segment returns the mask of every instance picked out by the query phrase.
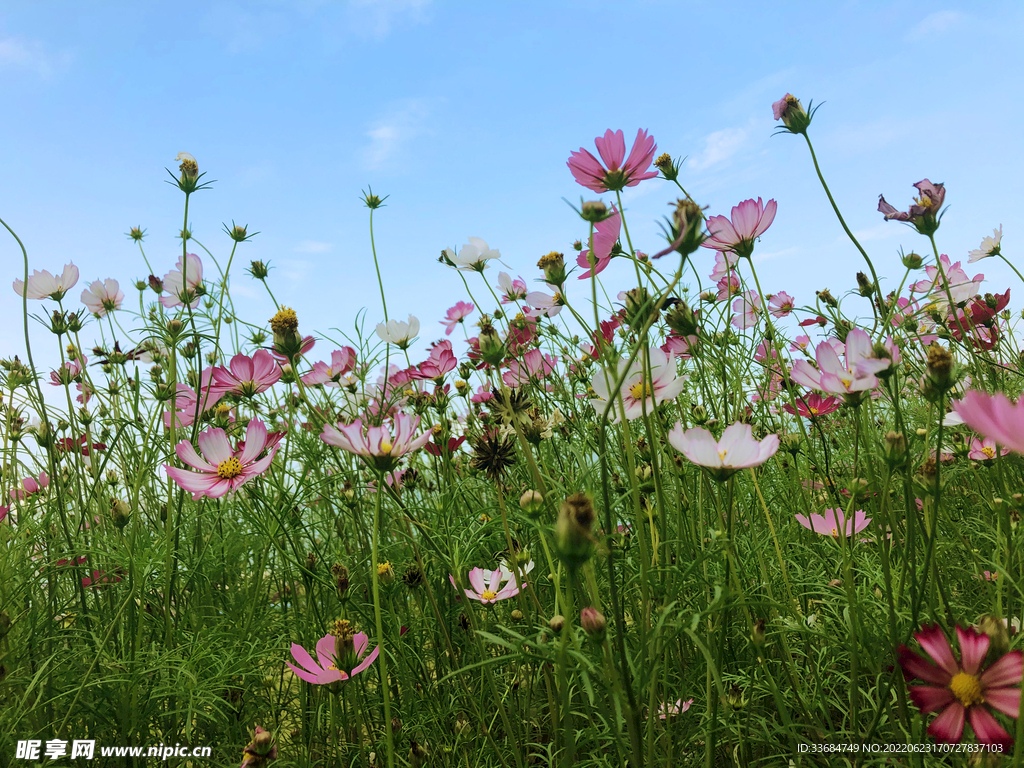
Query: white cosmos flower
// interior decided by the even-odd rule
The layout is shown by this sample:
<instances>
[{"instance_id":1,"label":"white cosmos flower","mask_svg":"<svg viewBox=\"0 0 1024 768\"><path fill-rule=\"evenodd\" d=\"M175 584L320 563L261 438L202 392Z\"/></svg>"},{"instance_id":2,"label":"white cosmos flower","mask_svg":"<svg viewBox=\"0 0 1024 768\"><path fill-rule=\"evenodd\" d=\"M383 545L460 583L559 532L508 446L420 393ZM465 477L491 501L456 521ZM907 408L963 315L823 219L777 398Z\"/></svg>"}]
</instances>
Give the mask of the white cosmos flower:
<instances>
[{"instance_id":1,"label":"white cosmos flower","mask_svg":"<svg viewBox=\"0 0 1024 768\"><path fill-rule=\"evenodd\" d=\"M971 250L969 253L969 263L973 263L987 257L998 255L1001 248L1002 225L993 230L993 237L984 237L978 249Z\"/></svg>"},{"instance_id":2,"label":"white cosmos flower","mask_svg":"<svg viewBox=\"0 0 1024 768\"><path fill-rule=\"evenodd\" d=\"M457 256L452 249L445 249L445 254L457 269L465 271L475 271L482 272L486 267L486 261L500 257L500 252L496 249L491 249L483 239L476 237L468 237L469 243L463 246Z\"/></svg>"},{"instance_id":3,"label":"white cosmos flower","mask_svg":"<svg viewBox=\"0 0 1024 768\"><path fill-rule=\"evenodd\" d=\"M502 559L499 563L499 568L501 572L500 580L503 582L516 579L516 575L515 570L510 563L506 559ZM535 564L532 558L526 565L522 566L522 572L524 576L534 570Z\"/></svg>"},{"instance_id":4,"label":"white cosmos flower","mask_svg":"<svg viewBox=\"0 0 1024 768\"><path fill-rule=\"evenodd\" d=\"M407 321L390 320L386 323L377 324L376 331L377 335L384 341L398 346L403 349L407 348L411 340L419 334L420 322L417 318L410 314Z\"/></svg>"}]
</instances>

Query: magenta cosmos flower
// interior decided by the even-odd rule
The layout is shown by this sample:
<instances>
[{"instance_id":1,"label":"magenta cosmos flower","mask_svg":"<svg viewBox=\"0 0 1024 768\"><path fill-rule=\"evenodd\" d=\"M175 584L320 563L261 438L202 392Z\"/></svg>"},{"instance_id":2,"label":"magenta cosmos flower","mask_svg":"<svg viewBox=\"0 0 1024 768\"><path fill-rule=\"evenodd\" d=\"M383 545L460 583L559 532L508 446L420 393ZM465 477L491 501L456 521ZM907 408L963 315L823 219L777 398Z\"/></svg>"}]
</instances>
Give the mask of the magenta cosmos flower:
<instances>
[{"instance_id":1,"label":"magenta cosmos flower","mask_svg":"<svg viewBox=\"0 0 1024 768\"><path fill-rule=\"evenodd\" d=\"M842 401L835 396L823 397L815 392L796 399L796 409L789 403L783 405L783 409L789 413L812 419L832 413L840 407Z\"/></svg>"},{"instance_id":2,"label":"magenta cosmos flower","mask_svg":"<svg viewBox=\"0 0 1024 768\"><path fill-rule=\"evenodd\" d=\"M1016 403L1011 403L1003 393L991 395L972 390L967 392L960 402L954 402L954 409L966 425L983 436L1017 453L1024 453L1024 397Z\"/></svg>"},{"instance_id":3,"label":"magenta cosmos flower","mask_svg":"<svg viewBox=\"0 0 1024 768\"><path fill-rule=\"evenodd\" d=\"M779 445L779 435L772 434L759 441L754 439L751 425L738 422L726 428L720 441L716 441L711 432L702 428L692 428L684 431L680 422L668 434L669 443L693 463L704 468L716 480L723 481L741 469L756 467L764 463L777 452Z\"/></svg>"},{"instance_id":4,"label":"magenta cosmos flower","mask_svg":"<svg viewBox=\"0 0 1024 768\"><path fill-rule=\"evenodd\" d=\"M857 510L852 517L847 518L843 510L830 508L825 510L823 515L813 514L806 516L797 513L794 518L804 527L818 534L831 536L838 539L841 531L848 537L861 532L870 524L872 518L867 518L863 510Z\"/></svg>"},{"instance_id":5,"label":"magenta cosmos flower","mask_svg":"<svg viewBox=\"0 0 1024 768\"><path fill-rule=\"evenodd\" d=\"M559 358L542 353L539 349L532 349L520 359L513 359L508 363L509 369L502 375L502 379L509 388L516 388L526 383L532 378L538 379L547 377L553 370Z\"/></svg>"},{"instance_id":6,"label":"magenta cosmos flower","mask_svg":"<svg viewBox=\"0 0 1024 768\"><path fill-rule=\"evenodd\" d=\"M281 436L277 434L269 435L262 421L255 419L248 422L245 441L233 450L223 429L211 428L200 434L197 441L203 456L199 455L188 440L181 441L175 448L178 459L198 471L193 472L169 465L164 465L169 476L182 488L192 493L195 500L204 497L216 499L236 490L254 477L260 475L268 469L274 457ZM266 456L259 458L266 449Z\"/></svg>"},{"instance_id":7,"label":"magenta cosmos flower","mask_svg":"<svg viewBox=\"0 0 1024 768\"><path fill-rule=\"evenodd\" d=\"M470 599L486 604L492 604L498 601L512 597L519 593L520 588L514 575L503 584L501 583L505 577L501 568L496 569L489 573L489 578L485 584L486 571L481 568L477 567L469 571L468 578L472 589L464 589L465 595ZM449 578L454 587L458 588L453 576L450 573Z\"/></svg>"},{"instance_id":8,"label":"magenta cosmos flower","mask_svg":"<svg viewBox=\"0 0 1024 768\"><path fill-rule=\"evenodd\" d=\"M82 375L87 363L87 358L83 356L77 359L65 362L60 368L50 372L51 384L55 386L68 386Z\"/></svg>"},{"instance_id":9,"label":"magenta cosmos flower","mask_svg":"<svg viewBox=\"0 0 1024 768\"><path fill-rule=\"evenodd\" d=\"M621 216L613 205L611 216L594 225L594 232L591 243L592 249L581 251L577 258L577 264L586 270L578 279L586 279L603 271L611 261L613 248L619 239L621 226ZM591 271L590 258L592 252L597 263Z\"/></svg>"},{"instance_id":10,"label":"magenta cosmos flower","mask_svg":"<svg viewBox=\"0 0 1024 768\"><path fill-rule=\"evenodd\" d=\"M108 278L104 280L97 280L93 282L82 292L81 300L88 310L99 317L105 316L108 312L120 309L124 298L124 293L120 290L118 280Z\"/></svg>"},{"instance_id":11,"label":"magenta cosmos flower","mask_svg":"<svg viewBox=\"0 0 1024 768\"><path fill-rule=\"evenodd\" d=\"M442 382L445 375L457 367L457 359L453 352L452 342L448 340L443 340L432 345L428 359L415 368L410 370L410 376L412 380L433 380L438 383Z\"/></svg>"},{"instance_id":12,"label":"magenta cosmos flower","mask_svg":"<svg viewBox=\"0 0 1024 768\"><path fill-rule=\"evenodd\" d=\"M658 176L658 171L649 171L657 147L653 138L643 129L639 130L630 153L624 164L625 150L624 134L621 130L615 131L608 129L603 136L594 139L601 161L581 147L578 152L572 152L567 164L575 179L578 183L597 193L621 190L626 187L636 186L640 181Z\"/></svg>"},{"instance_id":13,"label":"magenta cosmos flower","mask_svg":"<svg viewBox=\"0 0 1024 768\"><path fill-rule=\"evenodd\" d=\"M644 411L651 414L658 404L676 397L682 390L688 377L677 377L675 361L657 346L649 349L650 377L645 373L643 360L639 357L630 365L620 393L614 393L616 398L621 394L626 420L633 420L643 415ZM610 389L618 379L615 368L597 370L591 384L595 396L591 401L598 413L602 412L611 394ZM615 407L613 423L620 422L620 415Z\"/></svg>"},{"instance_id":14,"label":"magenta cosmos flower","mask_svg":"<svg viewBox=\"0 0 1024 768\"><path fill-rule=\"evenodd\" d=\"M176 263L176 269L168 272L163 279L163 288L170 296L160 296L159 302L166 308L182 306L187 303L193 310L199 305L199 296L196 290L202 281L203 272L202 262L196 254L187 254L184 260L181 256Z\"/></svg>"},{"instance_id":15,"label":"magenta cosmos flower","mask_svg":"<svg viewBox=\"0 0 1024 768\"><path fill-rule=\"evenodd\" d=\"M327 684L345 681L368 668L376 659L379 654L379 645L363 658L369 644L369 637L360 631L352 636L352 656L350 660L359 662L346 671L338 668L345 665L345 660L337 658L338 637L332 634L325 635L315 644L319 664L300 644L292 643L291 652L299 667L287 662L288 667L301 679L312 684Z\"/></svg>"},{"instance_id":16,"label":"magenta cosmos flower","mask_svg":"<svg viewBox=\"0 0 1024 768\"><path fill-rule=\"evenodd\" d=\"M959 662L955 659L949 641L937 625L926 625L914 635L933 663L903 645L896 650L906 680L919 679L930 685L907 686L911 699L923 714L939 711L939 716L928 726L928 733L940 743L958 743L962 737L965 719L969 720L978 741L984 744L1000 746L1008 752L1014 741L992 715L990 708L1014 718L1018 716L1020 705L1020 684L1024 670L1024 656L1020 650L1008 652L985 669L980 669L990 646L990 638L972 628L955 627L962 656Z\"/></svg>"},{"instance_id":17,"label":"magenta cosmos flower","mask_svg":"<svg viewBox=\"0 0 1024 768\"><path fill-rule=\"evenodd\" d=\"M320 438L326 443L362 457L375 468L385 472L393 470L402 456L423 447L432 434L428 429L418 437L413 436L420 423L420 417L398 412L393 419L393 432L384 426L365 426L360 418L350 424L334 426L326 423Z\"/></svg>"},{"instance_id":18,"label":"magenta cosmos flower","mask_svg":"<svg viewBox=\"0 0 1024 768\"><path fill-rule=\"evenodd\" d=\"M241 353L233 356L228 367L215 367L212 372L212 387L224 393L249 398L268 389L282 377L282 369L273 355L265 349L258 349L251 358Z\"/></svg>"},{"instance_id":19,"label":"magenta cosmos flower","mask_svg":"<svg viewBox=\"0 0 1024 768\"><path fill-rule=\"evenodd\" d=\"M701 246L722 251L730 251L749 258L753 251L754 240L761 236L771 225L776 215L777 203L773 198L765 205L760 197L756 201L749 199L732 208L731 220L721 215L710 217L707 222L709 236Z\"/></svg>"},{"instance_id":20,"label":"magenta cosmos flower","mask_svg":"<svg viewBox=\"0 0 1024 768\"><path fill-rule=\"evenodd\" d=\"M446 317L439 323L445 326L446 330L446 335L451 335L457 324L462 323L466 317L472 313L475 309L474 304L460 301L447 310Z\"/></svg>"},{"instance_id":21,"label":"magenta cosmos flower","mask_svg":"<svg viewBox=\"0 0 1024 768\"><path fill-rule=\"evenodd\" d=\"M9 496L14 500L22 500L30 496L35 494L48 487L50 480L46 472L41 472L38 476L38 478L30 476L21 480L22 489L12 489Z\"/></svg>"},{"instance_id":22,"label":"magenta cosmos flower","mask_svg":"<svg viewBox=\"0 0 1024 768\"><path fill-rule=\"evenodd\" d=\"M18 279L13 280L13 290L20 296L39 300L49 298L59 301L79 280L79 270L72 262L65 266L61 275L55 276L46 270L34 270L32 275L28 278L27 291L24 280Z\"/></svg>"}]
</instances>

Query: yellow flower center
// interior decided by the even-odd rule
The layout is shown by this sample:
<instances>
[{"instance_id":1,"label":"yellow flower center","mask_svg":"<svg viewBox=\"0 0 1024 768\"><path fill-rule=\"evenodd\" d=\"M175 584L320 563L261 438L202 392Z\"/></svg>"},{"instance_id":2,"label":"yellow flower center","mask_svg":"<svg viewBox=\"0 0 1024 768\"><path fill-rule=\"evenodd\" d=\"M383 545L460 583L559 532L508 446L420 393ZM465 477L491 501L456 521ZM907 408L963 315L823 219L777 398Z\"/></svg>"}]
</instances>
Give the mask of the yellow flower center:
<instances>
[{"instance_id":1,"label":"yellow flower center","mask_svg":"<svg viewBox=\"0 0 1024 768\"><path fill-rule=\"evenodd\" d=\"M351 639L355 634L355 627L348 620L340 619L335 621L330 634L342 639Z\"/></svg>"},{"instance_id":2,"label":"yellow flower center","mask_svg":"<svg viewBox=\"0 0 1024 768\"><path fill-rule=\"evenodd\" d=\"M378 564L377 567L378 576L383 576L388 573L391 569L391 565L389 561L387 561Z\"/></svg>"},{"instance_id":3,"label":"yellow flower center","mask_svg":"<svg viewBox=\"0 0 1024 768\"><path fill-rule=\"evenodd\" d=\"M482 600L491 600L496 599L497 593L487 588L481 595Z\"/></svg>"},{"instance_id":4,"label":"yellow flower center","mask_svg":"<svg viewBox=\"0 0 1024 768\"><path fill-rule=\"evenodd\" d=\"M817 415L819 414L819 410L817 408L813 407L809 407L808 409L810 414L813 415Z\"/></svg>"},{"instance_id":5,"label":"yellow flower center","mask_svg":"<svg viewBox=\"0 0 1024 768\"><path fill-rule=\"evenodd\" d=\"M271 318L270 322L271 328L274 333L283 333L287 331L295 331L298 327L298 322L296 312L290 308L282 306L280 310Z\"/></svg>"},{"instance_id":6,"label":"yellow flower center","mask_svg":"<svg viewBox=\"0 0 1024 768\"><path fill-rule=\"evenodd\" d=\"M723 462L724 463L728 449L719 449L718 454L720 458Z\"/></svg>"},{"instance_id":7,"label":"yellow flower center","mask_svg":"<svg viewBox=\"0 0 1024 768\"><path fill-rule=\"evenodd\" d=\"M640 381L630 387L629 391L634 400L643 400L653 396L653 388L649 386L645 381Z\"/></svg>"},{"instance_id":8,"label":"yellow flower center","mask_svg":"<svg viewBox=\"0 0 1024 768\"><path fill-rule=\"evenodd\" d=\"M995 449L991 447L983 447L981 450L983 454L990 459L995 457Z\"/></svg>"},{"instance_id":9,"label":"yellow flower center","mask_svg":"<svg viewBox=\"0 0 1024 768\"><path fill-rule=\"evenodd\" d=\"M922 193L919 198L914 201L923 208L928 208L932 206L932 201L928 195Z\"/></svg>"},{"instance_id":10,"label":"yellow flower center","mask_svg":"<svg viewBox=\"0 0 1024 768\"><path fill-rule=\"evenodd\" d=\"M393 448L393 444L386 440L381 442L380 449L383 455L390 455Z\"/></svg>"},{"instance_id":11,"label":"yellow flower center","mask_svg":"<svg viewBox=\"0 0 1024 768\"><path fill-rule=\"evenodd\" d=\"M982 694L982 687L979 678L962 671L953 677L949 685L950 690L963 706L968 707L975 705L984 703L985 700Z\"/></svg>"},{"instance_id":12,"label":"yellow flower center","mask_svg":"<svg viewBox=\"0 0 1024 768\"><path fill-rule=\"evenodd\" d=\"M229 480L234 478L242 474L242 465L236 457L232 457L218 464L217 474L219 478Z\"/></svg>"}]
</instances>

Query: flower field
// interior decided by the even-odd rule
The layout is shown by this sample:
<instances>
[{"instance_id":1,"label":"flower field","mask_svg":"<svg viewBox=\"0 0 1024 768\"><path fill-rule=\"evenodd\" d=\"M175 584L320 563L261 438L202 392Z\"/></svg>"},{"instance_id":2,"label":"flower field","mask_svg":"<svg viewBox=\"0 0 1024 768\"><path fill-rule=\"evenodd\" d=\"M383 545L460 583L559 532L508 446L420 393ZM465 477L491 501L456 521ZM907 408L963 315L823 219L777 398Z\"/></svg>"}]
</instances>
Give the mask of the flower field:
<instances>
[{"instance_id":1,"label":"flower field","mask_svg":"<svg viewBox=\"0 0 1024 768\"><path fill-rule=\"evenodd\" d=\"M811 143L816 109L788 94L771 106L781 140L805 145L807 165L864 266L841 290L796 297L760 279L756 256L785 200L746 199L726 211L708 210L652 135L611 130L566 156L582 197L573 210L580 238L541 255L513 257L480 236L434 252L462 286L444 317L416 318L388 303L388 259L377 251L373 228L388 227L386 197L365 191L366 257L376 264L377 284L359 288L384 310L346 339L304 324L304 307L277 303L273 265L243 258L254 232L231 222L208 251L208 233L189 232L189 214L218 192L194 156L180 152L169 174L184 221L176 263L155 258L141 226L127 234L150 278L82 281L74 263L37 265L7 222L5 252L25 256L7 298L23 307L25 353L0 362L2 433L0 496L0 763L68 764L67 743L210 745L213 756L121 757L110 765L373 766L615 766L1019 765L1024 752L1020 713L1024 479L1024 363L1009 285L990 285L978 268L1002 260L1002 226L961 220L945 206L957 191L926 179L878 198L879 221L904 230L901 272L882 275L835 203ZM631 239L624 189L659 184L669 212L657 243ZM264 290L277 309L271 318L236 316L231 286ZM978 248L960 255L942 252L945 229L977 230ZM30 323L49 329L53 347L44 353L30 345ZM604 272L612 262L630 265L626 284ZM38 367L34 359L59 354L60 365Z\"/></svg>"}]
</instances>

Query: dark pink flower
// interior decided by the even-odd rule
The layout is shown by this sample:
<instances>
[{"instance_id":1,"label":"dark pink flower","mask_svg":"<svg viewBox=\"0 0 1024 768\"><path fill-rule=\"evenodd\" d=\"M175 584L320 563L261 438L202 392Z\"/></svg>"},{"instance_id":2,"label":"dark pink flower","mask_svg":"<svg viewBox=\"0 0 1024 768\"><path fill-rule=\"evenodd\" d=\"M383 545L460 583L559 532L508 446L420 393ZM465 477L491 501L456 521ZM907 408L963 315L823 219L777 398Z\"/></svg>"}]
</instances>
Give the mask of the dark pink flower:
<instances>
[{"instance_id":1,"label":"dark pink flower","mask_svg":"<svg viewBox=\"0 0 1024 768\"><path fill-rule=\"evenodd\" d=\"M754 240L761 236L770 226L775 218L777 207L775 200L770 200L765 205L759 196L756 201L749 199L732 208L731 220L722 215L710 217L707 222L709 237L702 243L703 247L711 248L721 251L730 251L747 258L752 254Z\"/></svg>"},{"instance_id":2,"label":"dark pink flower","mask_svg":"<svg viewBox=\"0 0 1024 768\"><path fill-rule=\"evenodd\" d=\"M233 450L223 429L212 428L200 433L197 441L203 456L199 455L189 440L182 440L175 448L176 454L181 461L197 471L193 472L169 465L164 465L169 476L182 488L192 493L195 500L204 497L216 499L236 490L251 479L264 473L269 467L277 450L279 435L269 436L262 421L253 418L248 424L245 441ZM266 449L266 456L259 458Z\"/></svg>"},{"instance_id":3,"label":"dark pink flower","mask_svg":"<svg viewBox=\"0 0 1024 768\"><path fill-rule=\"evenodd\" d=\"M991 709L1016 719L1020 708L1020 684L1024 670L1024 656L1020 650L1008 652L982 671L982 665L990 646L990 637L971 628L955 627L962 656L959 662L954 657L950 643L938 625L926 625L914 636L932 661L902 645L896 650L906 680L919 679L930 685L907 686L911 699L923 715L939 711L938 717L928 726L928 733L941 743L959 743L962 737L965 719L969 720L979 743L1001 747L1001 751L1009 752L1014 740L993 716Z\"/></svg>"},{"instance_id":4,"label":"dark pink flower","mask_svg":"<svg viewBox=\"0 0 1024 768\"><path fill-rule=\"evenodd\" d=\"M445 340L433 344L428 359L422 363L410 373L413 380L424 380L428 379L439 381L448 373L457 368L457 359L453 353L451 341Z\"/></svg>"},{"instance_id":5,"label":"dark pink flower","mask_svg":"<svg viewBox=\"0 0 1024 768\"><path fill-rule=\"evenodd\" d=\"M83 587L99 587L119 582L122 580L120 575L108 573L100 570L93 570L90 576L82 577L81 582Z\"/></svg>"},{"instance_id":6,"label":"dark pink flower","mask_svg":"<svg viewBox=\"0 0 1024 768\"><path fill-rule=\"evenodd\" d=\"M592 272L590 264L591 250L582 250L577 258L577 264L587 271L580 275L578 279L586 279L603 271L610 262L613 248L619 239L621 226L621 216L613 205L612 215L594 225L594 232L592 240L592 250L596 263Z\"/></svg>"},{"instance_id":7,"label":"dark pink flower","mask_svg":"<svg viewBox=\"0 0 1024 768\"><path fill-rule=\"evenodd\" d=\"M447 310L446 317L439 323L446 327L446 335L450 335L453 331L456 325L463 322L465 318L475 310L474 304L460 301Z\"/></svg>"},{"instance_id":8,"label":"dark pink flower","mask_svg":"<svg viewBox=\"0 0 1024 768\"><path fill-rule=\"evenodd\" d=\"M229 367L215 367L212 372L212 387L225 393L250 398L268 389L282 377L282 369L272 354L264 349L258 349L251 358L243 354L233 355Z\"/></svg>"},{"instance_id":9,"label":"dark pink flower","mask_svg":"<svg viewBox=\"0 0 1024 768\"><path fill-rule=\"evenodd\" d=\"M46 472L41 472L37 478L32 476L25 478L21 481L22 489L11 489L10 494L11 498L15 500L22 500L48 487L50 480Z\"/></svg>"},{"instance_id":10,"label":"dark pink flower","mask_svg":"<svg viewBox=\"0 0 1024 768\"><path fill-rule=\"evenodd\" d=\"M621 190L626 187L636 186L640 181L658 176L658 171L648 171L657 148L653 138L643 129L639 130L628 158L623 162L625 155L624 132L608 129L603 136L596 138L595 142L601 162L588 151L582 148L577 152L572 152L567 164L577 182L591 190L598 193Z\"/></svg>"},{"instance_id":11,"label":"dark pink flower","mask_svg":"<svg viewBox=\"0 0 1024 768\"><path fill-rule=\"evenodd\" d=\"M807 418L816 418L833 412L839 408L842 402L839 398L833 396L823 397L815 392L796 399L796 408L787 403L783 405L783 409L789 413Z\"/></svg>"}]
</instances>

